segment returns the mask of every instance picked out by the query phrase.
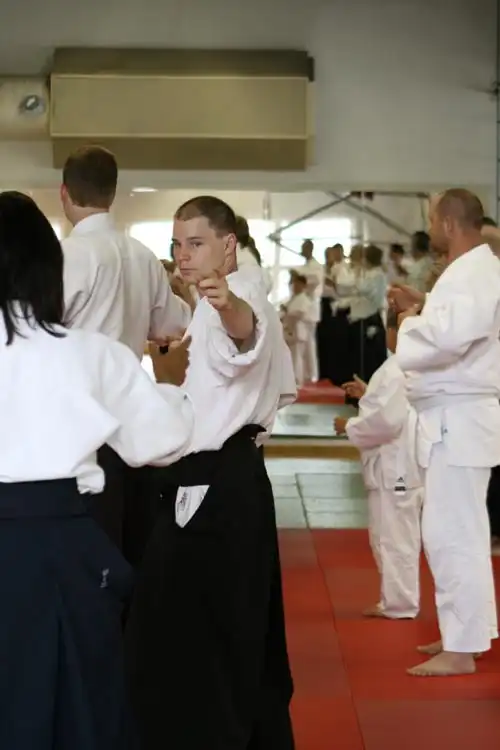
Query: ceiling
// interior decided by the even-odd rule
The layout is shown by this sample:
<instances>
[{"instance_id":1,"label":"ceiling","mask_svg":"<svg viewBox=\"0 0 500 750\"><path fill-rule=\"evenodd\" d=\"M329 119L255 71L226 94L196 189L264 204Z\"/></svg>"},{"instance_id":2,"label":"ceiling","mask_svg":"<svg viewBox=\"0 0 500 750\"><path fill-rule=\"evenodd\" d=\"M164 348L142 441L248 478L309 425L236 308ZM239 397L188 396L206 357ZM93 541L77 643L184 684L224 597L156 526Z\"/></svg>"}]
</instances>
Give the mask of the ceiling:
<instances>
[{"instance_id":1,"label":"ceiling","mask_svg":"<svg viewBox=\"0 0 500 750\"><path fill-rule=\"evenodd\" d=\"M449 0L305 0L139 0L44 0L1 0L4 23L0 24L0 76L37 76L49 73L53 49L65 46L143 48L292 48L308 50L315 58L317 74L315 93L316 133L314 166L305 173L199 173L179 172L123 173L122 182L126 191L139 186L208 190L216 185L221 189L287 190L364 188L437 189L448 184L490 185L494 183L495 152L495 105L485 93L495 74L495 0L454 0L451 13ZM47 142L0 142L1 187L57 187L61 175L52 168L51 143Z\"/></svg>"},{"instance_id":2,"label":"ceiling","mask_svg":"<svg viewBox=\"0 0 500 750\"><path fill-rule=\"evenodd\" d=\"M73 0L47 0L43 3L35 3L31 0L2 0L2 14L9 22L0 25L0 75L37 75L50 69L50 62L53 49L59 46L149 47L166 48L186 47L191 48L302 48L307 47L308 28L313 18L315 6L323 4L325 0L310 0L306 3L296 0L210 0L90 0L83 2Z\"/></svg>"}]
</instances>

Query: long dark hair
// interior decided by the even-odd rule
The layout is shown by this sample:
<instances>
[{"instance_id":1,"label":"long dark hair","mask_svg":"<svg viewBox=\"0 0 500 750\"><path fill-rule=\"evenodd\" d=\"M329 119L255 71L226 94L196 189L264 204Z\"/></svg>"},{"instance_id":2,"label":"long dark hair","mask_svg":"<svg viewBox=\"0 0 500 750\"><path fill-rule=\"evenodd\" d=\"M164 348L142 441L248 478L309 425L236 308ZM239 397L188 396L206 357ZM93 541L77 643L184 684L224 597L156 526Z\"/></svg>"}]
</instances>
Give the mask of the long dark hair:
<instances>
[{"instance_id":1,"label":"long dark hair","mask_svg":"<svg viewBox=\"0 0 500 750\"><path fill-rule=\"evenodd\" d=\"M256 260L259 266L262 266L262 259L253 237L249 236L247 246L247 248L252 254Z\"/></svg>"},{"instance_id":2,"label":"long dark hair","mask_svg":"<svg viewBox=\"0 0 500 750\"><path fill-rule=\"evenodd\" d=\"M61 245L49 221L30 197L15 191L0 192L0 307L7 334L7 345L12 344L15 336L20 334L18 326L19 319L30 320L53 336L65 335L54 330L54 325L62 325L64 309L63 272L63 254Z\"/></svg>"}]
</instances>

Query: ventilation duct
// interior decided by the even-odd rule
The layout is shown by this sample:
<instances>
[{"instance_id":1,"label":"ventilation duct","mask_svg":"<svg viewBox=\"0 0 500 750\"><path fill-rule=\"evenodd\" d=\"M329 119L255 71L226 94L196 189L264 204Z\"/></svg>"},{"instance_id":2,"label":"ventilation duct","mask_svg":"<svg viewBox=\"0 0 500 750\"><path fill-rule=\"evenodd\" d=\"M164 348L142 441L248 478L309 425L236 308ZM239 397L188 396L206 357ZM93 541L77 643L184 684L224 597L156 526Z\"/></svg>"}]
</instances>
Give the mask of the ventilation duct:
<instances>
[{"instance_id":1,"label":"ventilation duct","mask_svg":"<svg viewBox=\"0 0 500 750\"><path fill-rule=\"evenodd\" d=\"M49 95L45 81L41 79L23 78L0 78L0 140L39 140L48 138L49 124Z\"/></svg>"},{"instance_id":2,"label":"ventilation duct","mask_svg":"<svg viewBox=\"0 0 500 750\"><path fill-rule=\"evenodd\" d=\"M143 170L303 170L308 166L311 134L309 108L313 66L311 58L304 52L287 51L101 50L64 49L56 51L51 79L51 110L50 125L55 167L60 168L69 152L77 146L91 142L110 148L117 155L121 168Z\"/></svg>"}]
</instances>

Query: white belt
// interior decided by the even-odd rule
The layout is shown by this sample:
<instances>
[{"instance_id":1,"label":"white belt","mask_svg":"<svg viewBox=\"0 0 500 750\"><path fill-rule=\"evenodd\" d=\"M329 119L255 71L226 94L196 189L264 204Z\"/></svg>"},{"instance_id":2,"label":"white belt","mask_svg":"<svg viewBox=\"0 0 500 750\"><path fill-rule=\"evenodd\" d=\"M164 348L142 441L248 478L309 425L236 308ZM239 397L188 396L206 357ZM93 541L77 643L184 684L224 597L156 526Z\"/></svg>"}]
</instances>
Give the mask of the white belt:
<instances>
[{"instance_id":1,"label":"white belt","mask_svg":"<svg viewBox=\"0 0 500 750\"><path fill-rule=\"evenodd\" d=\"M463 403L474 403L480 401L492 400L497 402L499 398L499 394L483 394L472 393L464 394L456 394L442 393L431 396L419 398L411 402L416 411L420 413L430 409L457 405Z\"/></svg>"},{"instance_id":2,"label":"white belt","mask_svg":"<svg viewBox=\"0 0 500 750\"><path fill-rule=\"evenodd\" d=\"M498 403L498 394L480 394L478 393L456 394L443 393L416 400L413 405L418 415L416 441L418 462L422 468L428 468L433 445L440 443L447 432L447 428L443 421L442 410L448 407L455 407L460 404L472 404L480 402L487 402Z\"/></svg>"},{"instance_id":3,"label":"white belt","mask_svg":"<svg viewBox=\"0 0 500 750\"><path fill-rule=\"evenodd\" d=\"M395 494L403 496L406 493L408 480L408 468L407 464L408 456L417 456L417 416L414 410L412 409L408 412L407 423L404 428L405 433L403 444L399 446L396 461L396 466L397 480L394 489Z\"/></svg>"}]
</instances>

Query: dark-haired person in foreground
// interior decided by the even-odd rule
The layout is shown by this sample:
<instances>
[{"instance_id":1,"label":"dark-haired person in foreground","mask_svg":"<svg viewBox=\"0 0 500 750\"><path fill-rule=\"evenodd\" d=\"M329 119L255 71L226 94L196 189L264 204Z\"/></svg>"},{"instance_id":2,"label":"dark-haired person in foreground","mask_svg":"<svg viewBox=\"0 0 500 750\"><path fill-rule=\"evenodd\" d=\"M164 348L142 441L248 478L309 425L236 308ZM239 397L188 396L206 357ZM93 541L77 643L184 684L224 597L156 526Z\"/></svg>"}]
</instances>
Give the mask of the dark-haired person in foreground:
<instances>
[{"instance_id":1,"label":"dark-haired person in foreground","mask_svg":"<svg viewBox=\"0 0 500 750\"><path fill-rule=\"evenodd\" d=\"M154 463L165 466L177 459L190 443L194 416L188 398L180 389L167 385L155 386L129 348L100 334L64 328L63 253L51 225L31 199L21 193L0 193L0 412L3 418L0 439L0 705L0 747L4 750L122 750L134 747L123 674L121 617L122 601L130 595L133 573L121 554L87 512L91 497L102 489L103 475L95 454L105 442L130 466Z\"/></svg>"},{"instance_id":2,"label":"dark-haired person in foreground","mask_svg":"<svg viewBox=\"0 0 500 750\"><path fill-rule=\"evenodd\" d=\"M182 335L191 320L191 308L171 291L167 276L160 262L151 250L115 227L109 212L113 204L117 188L118 168L114 154L98 146L88 146L79 149L69 156L64 167L61 197L64 213L74 229L63 243L65 266L65 323L73 328L99 332L128 346L138 359L142 359L146 341ZM106 476L103 492L96 498L92 509L96 519L133 565L138 565L157 509L157 498L149 469L129 470L117 454L108 445L99 452L99 459Z\"/></svg>"},{"instance_id":3,"label":"dark-haired person in foreground","mask_svg":"<svg viewBox=\"0 0 500 750\"><path fill-rule=\"evenodd\" d=\"M261 430L270 431L278 407L295 399L295 378L278 315L267 300L258 269L236 270L236 217L229 206L215 197L203 196L188 201L175 213L173 233L174 255L184 281L196 285L200 298L190 326L190 364L183 387L192 401L196 417L194 435L183 459L163 473L166 503L144 556L126 630L126 654L133 699L145 750L170 747L179 750L290 750L294 747L289 712L292 687L286 644L279 554L272 489L255 440Z\"/></svg>"}]
</instances>

